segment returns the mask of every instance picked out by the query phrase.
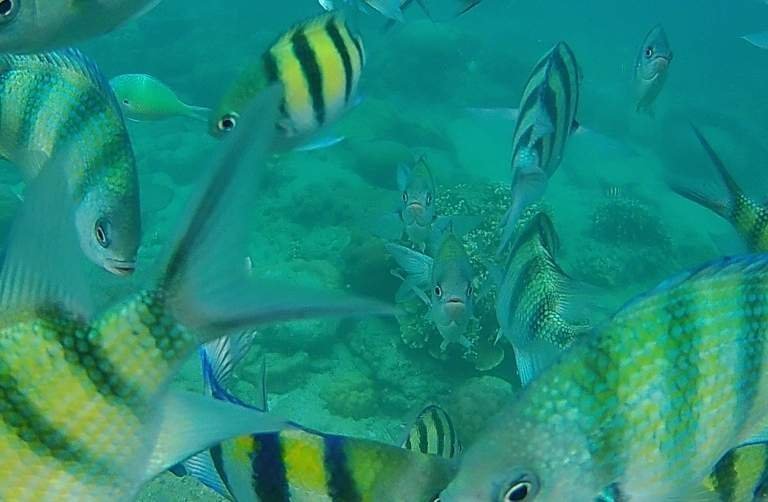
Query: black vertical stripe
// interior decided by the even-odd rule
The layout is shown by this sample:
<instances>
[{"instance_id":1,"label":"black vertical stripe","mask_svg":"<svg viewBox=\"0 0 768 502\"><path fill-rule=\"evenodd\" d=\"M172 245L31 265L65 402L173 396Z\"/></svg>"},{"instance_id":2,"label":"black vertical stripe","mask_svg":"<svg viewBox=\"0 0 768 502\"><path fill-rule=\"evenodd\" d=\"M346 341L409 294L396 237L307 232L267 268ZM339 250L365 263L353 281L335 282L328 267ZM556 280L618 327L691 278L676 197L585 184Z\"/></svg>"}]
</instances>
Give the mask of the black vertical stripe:
<instances>
[{"instance_id":1,"label":"black vertical stripe","mask_svg":"<svg viewBox=\"0 0 768 502\"><path fill-rule=\"evenodd\" d=\"M352 34L351 30L349 30L349 26L345 23L345 28L350 35L356 50L358 57L359 63L362 68L365 64L365 54L363 46L361 40L356 36Z\"/></svg>"},{"instance_id":2,"label":"black vertical stripe","mask_svg":"<svg viewBox=\"0 0 768 502\"><path fill-rule=\"evenodd\" d=\"M738 450L731 450L722 457L715 466L712 476L713 485L719 499L723 501L733 501L735 484L738 480L738 476L735 465L736 455Z\"/></svg>"},{"instance_id":3,"label":"black vertical stripe","mask_svg":"<svg viewBox=\"0 0 768 502\"><path fill-rule=\"evenodd\" d=\"M275 502L290 502L290 493L286 475L286 470L283 461L279 433L252 435L253 446L251 459L252 477L252 487L260 500Z\"/></svg>"},{"instance_id":4,"label":"black vertical stripe","mask_svg":"<svg viewBox=\"0 0 768 502\"><path fill-rule=\"evenodd\" d=\"M347 457L344 448L345 438L338 436L327 435L323 436L324 444L324 463L327 474L327 490L333 501L348 502L358 502L363 499L357 489L355 481L349 470Z\"/></svg>"},{"instance_id":5,"label":"black vertical stripe","mask_svg":"<svg viewBox=\"0 0 768 502\"><path fill-rule=\"evenodd\" d=\"M423 421L419 421L417 425L417 429L419 438L419 450L423 453L428 453L429 451L428 436L428 432L426 426Z\"/></svg>"},{"instance_id":6,"label":"black vertical stripe","mask_svg":"<svg viewBox=\"0 0 768 502\"><path fill-rule=\"evenodd\" d=\"M233 491L230 484L223 461L223 457L221 445L218 444L209 450L215 469L225 487L230 495L232 495Z\"/></svg>"},{"instance_id":7,"label":"black vertical stripe","mask_svg":"<svg viewBox=\"0 0 768 502\"><path fill-rule=\"evenodd\" d=\"M276 60L274 56L271 51L267 51L263 56L263 62L265 74L268 82L270 83L274 83L278 80L279 76L279 72Z\"/></svg>"},{"instance_id":8,"label":"black vertical stripe","mask_svg":"<svg viewBox=\"0 0 768 502\"><path fill-rule=\"evenodd\" d=\"M445 457L445 432L442 421L442 417L436 408L433 408L431 412L431 417L434 425L437 442L437 455Z\"/></svg>"},{"instance_id":9,"label":"black vertical stripe","mask_svg":"<svg viewBox=\"0 0 768 502\"><path fill-rule=\"evenodd\" d=\"M291 38L293 52L298 61L307 84L311 100L316 121L318 125L324 125L326 116L323 89L323 76L319 63L306 35L303 30L297 30Z\"/></svg>"},{"instance_id":10,"label":"black vertical stripe","mask_svg":"<svg viewBox=\"0 0 768 502\"><path fill-rule=\"evenodd\" d=\"M449 443L450 447L449 458L454 458L458 453L458 444L457 435L450 417L446 416L446 421L448 426L449 438Z\"/></svg>"},{"instance_id":11,"label":"black vertical stripe","mask_svg":"<svg viewBox=\"0 0 768 502\"><path fill-rule=\"evenodd\" d=\"M345 74L345 103L349 103L351 97L352 87L354 76L349 52L345 44L338 27L334 18L331 18L326 25L326 32L331 39L342 61Z\"/></svg>"}]
</instances>

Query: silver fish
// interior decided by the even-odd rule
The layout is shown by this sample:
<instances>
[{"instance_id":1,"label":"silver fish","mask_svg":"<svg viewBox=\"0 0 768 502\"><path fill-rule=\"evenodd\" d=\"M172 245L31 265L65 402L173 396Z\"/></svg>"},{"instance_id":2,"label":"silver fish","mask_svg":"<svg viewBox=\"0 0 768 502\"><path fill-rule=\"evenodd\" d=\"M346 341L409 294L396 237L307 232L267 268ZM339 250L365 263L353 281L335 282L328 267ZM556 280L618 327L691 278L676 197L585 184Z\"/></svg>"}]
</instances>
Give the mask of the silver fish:
<instances>
[{"instance_id":1,"label":"silver fish","mask_svg":"<svg viewBox=\"0 0 768 502\"><path fill-rule=\"evenodd\" d=\"M128 20L141 16L157 5L161 0L90 0L86 2L74 0L3 0L0 3L0 53L28 53L41 52L68 46L111 31Z\"/></svg>"},{"instance_id":2,"label":"silver fish","mask_svg":"<svg viewBox=\"0 0 768 502\"><path fill-rule=\"evenodd\" d=\"M422 156L411 166L401 165L398 169L398 187L401 192L402 204L400 210L400 217L406 236L410 242L423 251L432 233L432 225L436 218L435 197L435 184L427 160Z\"/></svg>"},{"instance_id":3,"label":"silver fish","mask_svg":"<svg viewBox=\"0 0 768 502\"><path fill-rule=\"evenodd\" d=\"M636 111L645 111L652 114L652 105L661 91L666 81L669 67L673 56L666 33L661 25L657 25L647 34L637 55L634 70L635 74L634 78L637 103Z\"/></svg>"}]
</instances>

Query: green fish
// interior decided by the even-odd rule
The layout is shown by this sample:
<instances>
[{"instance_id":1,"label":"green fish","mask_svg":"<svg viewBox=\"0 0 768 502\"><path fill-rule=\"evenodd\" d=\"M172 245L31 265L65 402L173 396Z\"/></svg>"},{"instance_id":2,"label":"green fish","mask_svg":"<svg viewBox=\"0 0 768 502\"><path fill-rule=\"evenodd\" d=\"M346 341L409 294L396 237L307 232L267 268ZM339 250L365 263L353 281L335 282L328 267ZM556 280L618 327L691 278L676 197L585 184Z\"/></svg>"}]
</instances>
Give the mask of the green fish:
<instances>
[{"instance_id":1,"label":"green fish","mask_svg":"<svg viewBox=\"0 0 768 502\"><path fill-rule=\"evenodd\" d=\"M464 453L459 473L440 498L445 502L473 500L477 501L710 500L713 496L702 483L723 455L736 446L762 440L768 396L768 254L723 259L662 283L659 287L625 305L601 331L584 338L532 382L515 401L501 411L483 435Z\"/></svg>"},{"instance_id":2,"label":"green fish","mask_svg":"<svg viewBox=\"0 0 768 502\"><path fill-rule=\"evenodd\" d=\"M35 53L62 48L111 31L125 22L143 15L157 5L161 0L0 0L0 53Z\"/></svg>"},{"instance_id":3,"label":"green fish","mask_svg":"<svg viewBox=\"0 0 768 502\"><path fill-rule=\"evenodd\" d=\"M116 275L127 275L133 273L141 235L141 224L138 177L133 151L120 109L110 86L96 65L77 50L70 49L41 55L17 56L0 56L0 155L20 167L28 180L34 178L51 158L57 157L60 165L65 170L70 193L76 204L74 221L82 250L91 261Z\"/></svg>"},{"instance_id":4,"label":"green fish","mask_svg":"<svg viewBox=\"0 0 768 502\"><path fill-rule=\"evenodd\" d=\"M460 451L456 434L449 416L437 406L430 406L420 413L402 447L370 440L320 432L293 423L279 432L251 434L226 441L194 456L172 470L177 476L190 475L230 501L284 501L327 500L351 501L402 500L421 502L432 502L441 489L445 487L455 473L456 464L452 461ZM249 347L251 336L246 334L222 339L208 344L200 351L206 392L215 398L239 405L246 409L252 408L231 394L228 389L233 369ZM266 412L265 368L263 365L260 402L255 408Z\"/></svg>"},{"instance_id":5,"label":"green fish","mask_svg":"<svg viewBox=\"0 0 768 502\"><path fill-rule=\"evenodd\" d=\"M187 117L197 120L207 122L210 109L202 107L189 105L181 101L171 88L153 76L145 74L125 74L113 78L110 82L125 115L128 119L136 121L153 121L162 120L174 117Z\"/></svg>"},{"instance_id":6,"label":"green fish","mask_svg":"<svg viewBox=\"0 0 768 502\"><path fill-rule=\"evenodd\" d=\"M572 314L574 307L573 301L574 295L570 293L574 283L554 260L559 247L559 239L550 218L543 212L538 212L525 223L512 248L497 294L496 311L501 333L513 345L519 374L523 386L527 385L562 352L573 344L578 337L590 329L589 325L575 318Z\"/></svg>"},{"instance_id":7,"label":"green fish","mask_svg":"<svg viewBox=\"0 0 768 502\"><path fill-rule=\"evenodd\" d=\"M336 120L356 103L358 85L365 62L362 40L350 29L341 13L333 12L313 18L290 29L261 56L247 66L241 75L232 82L231 86L211 115L209 123L209 132L215 137L223 137L237 127L240 113L262 89L275 83L280 83L285 89L285 96L277 126L279 130L277 144L282 149L290 149L302 143L323 127Z\"/></svg>"},{"instance_id":8,"label":"green fish","mask_svg":"<svg viewBox=\"0 0 768 502\"><path fill-rule=\"evenodd\" d=\"M285 424L281 420L208 399L168 391L169 380L200 344L252 325L275 320L371 311L372 303L342 300L324 293L295 290L250 279L240 267L244 245L237 236L247 234L243 211L247 209L274 133L274 122L282 96L278 89L269 89L245 118L248 126L233 138L192 208L154 281L120 301L109 303L95 296L102 290L89 288L72 234L65 230L74 212L63 169L57 165L47 166L33 182L12 233L0 277L0 446L0 500L125 500L133 497L144 482L193 454L232 436L278 430Z\"/></svg>"},{"instance_id":9,"label":"green fish","mask_svg":"<svg viewBox=\"0 0 768 502\"><path fill-rule=\"evenodd\" d=\"M715 167L727 191L727 196L723 198L707 194L701 191L686 187L673 181L671 185L672 190L680 195L713 211L731 224L742 239L750 252L768 252L768 206L760 204L745 194L717 154L697 127L692 126L694 133Z\"/></svg>"}]
</instances>

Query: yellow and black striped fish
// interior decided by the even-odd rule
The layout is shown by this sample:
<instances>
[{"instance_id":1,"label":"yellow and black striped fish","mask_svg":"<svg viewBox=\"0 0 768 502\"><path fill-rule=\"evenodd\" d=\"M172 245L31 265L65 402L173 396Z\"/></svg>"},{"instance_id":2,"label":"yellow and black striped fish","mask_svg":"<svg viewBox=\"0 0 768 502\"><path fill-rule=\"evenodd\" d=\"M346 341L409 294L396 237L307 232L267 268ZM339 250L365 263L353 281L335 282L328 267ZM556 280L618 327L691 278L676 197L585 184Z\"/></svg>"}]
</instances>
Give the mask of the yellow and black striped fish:
<instances>
[{"instance_id":1,"label":"yellow and black striped fish","mask_svg":"<svg viewBox=\"0 0 768 502\"><path fill-rule=\"evenodd\" d=\"M768 207L757 202L746 195L707 140L698 128L692 126L694 133L715 167L727 191L727 196L724 200L672 181L671 186L672 190L682 196L711 210L729 222L745 243L750 252L768 252Z\"/></svg>"},{"instance_id":2,"label":"yellow and black striped fish","mask_svg":"<svg viewBox=\"0 0 768 502\"><path fill-rule=\"evenodd\" d=\"M419 438L411 446L401 447L376 441L318 432L295 424L279 432L253 434L226 441L193 457L171 470L178 475L189 474L230 500L278 502L320 500L344 502L352 501L403 500L418 502L432 502L441 489L445 487L455 473L456 464L451 459L461 449L450 419L442 410L433 406L424 410L414 426L418 430L409 437ZM207 391L215 398L247 406L227 391L226 385L235 363L246 350L243 345L248 339L241 336L209 343L201 352L204 379ZM262 384L262 402L266 403L266 393ZM441 443L440 439L448 430L452 431ZM443 434L435 434L443 426Z\"/></svg>"},{"instance_id":3,"label":"yellow and black striped fish","mask_svg":"<svg viewBox=\"0 0 768 502\"><path fill-rule=\"evenodd\" d=\"M449 459L454 458L460 454L462 447L450 416L441 408L436 405L430 405L421 411L402 444L403 448L413 451L417 451L426 454L437 455Z\"/></svg>"},{"instance_id":4,"label":"yellow and black striped fish","mask_svg":"<svg viewBox=\"0 0 768 502\"><path fill-rule=\"evenodd\" d=\"M214 400L169 392L167 383L200 343L219 337L223 331L244 328L274 318L304 317L327 310L333 302L315 292L286 291L254 281L243 281L239 265L239 247L235 241L222 246L222 229L240 226L242 218L222 219L221 202L246 206L253 195L250 189L271 143L281 94L272 88L245 117L249 127L243 127L213 170L178 239L171 242L167 261L156 280L118 302L97 308L90 299L100 291L91 288L70 226L75 210L64 169L55 164L44 168L30 185L20 216L13 226L0 275L0 500L71 500L86 501L127 500L134 496L141 484L173 464L224 439L251 432L281 430L283 423L260 414L246 418L252 411ZM240 160L249 152L247 166Z\"/></svg>"},{"instance_id":5,"label":"yellow and black striped fish","mask_svg":"<svg viewBox=\"0 0 768 502\"><path fill-rule=\"evenodd\" d=\"M723 502L748 502L768 499L765 489L765 483L768 478L768 443L757 443L738 447L728 452L717 464L704 483L707 490L716 494L716 500Z\"/></svg>"},{"instance_id":6,"label":"yellow and black striped fish","mask_svg":"<svg viewBox=\"0 0 768 502\"><path fill-rule=\"evenodd\" d=\"M349 27L343 16L338 11L319 16L296 26L283 35L261 56L260 60L249 66L233 83L219 105L214 109L209 122L209 132L219 138L236 127L241 112L261 89L276 82L284 85L285 95L278 126L286 143L283 147L294 146L304 138L338 118L355 103L359 81L365 62L365 55L362 41Z\"/></svg>"},{"instance_id":7,"label":"yellow and black striped fish","mask_svg":"<svg viewBox=\"0 0 768 502\"><path fill-rule=\"evenodd\" d=\"M576 126L576 115L579 99L580 71L573 52L565 42L560 42L536 64L527 82L521 100L519 114L513 136L512 169L512 205L505 216L501 247L505 249L511 240L517 222L525 208L541 199L546 189L547 183L561 162L570 133Z\"/></svg>"}]
</instances>

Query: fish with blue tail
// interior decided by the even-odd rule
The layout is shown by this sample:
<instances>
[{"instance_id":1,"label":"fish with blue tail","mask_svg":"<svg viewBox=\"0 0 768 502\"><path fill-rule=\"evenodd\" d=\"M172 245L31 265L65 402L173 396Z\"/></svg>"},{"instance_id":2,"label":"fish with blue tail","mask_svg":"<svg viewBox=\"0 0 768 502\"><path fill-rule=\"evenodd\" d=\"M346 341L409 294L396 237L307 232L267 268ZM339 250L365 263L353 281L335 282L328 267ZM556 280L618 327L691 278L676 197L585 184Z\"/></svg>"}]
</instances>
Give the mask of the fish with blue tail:
<instances>
[{"instance_id":1,"label":"fish with blue tail","mask_svg":"<svg viewBox=\"0 0 768 502\"><path fill-rule=\"evenodd\" d=\"M82 250L90 260L113 274L128 275L134 271L141 237L141 223L138 176L133 150L119 105L109 84L94 62L78 51L72 49L38 55L18 56L0 56L0 157L7 159L20 169L27 180L34 178L53 156L59 158L59 164L65 171L71 195L77 203L74 223Z\"/></svg>"},{"instance_id":2,"label":"fish with blue tail","mask_svg":"<svg viewBox=\"0 0 768 502\"><path fill-rule=\"evenodd\" d=\"M210 112L209 108L185 104L170 87L155 77L147 74L123 74L110 79L110 84L114 91L126 118L135 121L156 121L176 117L186 117L207 123Z\"/></svg>"},{"instance_id":3,"label":"fish with blue tail","mask_svg":"<svg viewBox=\"0 0 768 502\"><path fill-rule=\"evenodd\" d=\"M455 343L467 348L471 345L466 335L471 322L474 318L475 289L478 278L461 240L450 225L446 230L435 250L434 258L397 244L387 243L385 247L405 273L402 286L397 294L397 300L402 301L415 293L429 308L428 315L443 338L440 348L444 352L450 344Z\"/></svg>"},{"instance_id":4,"label":"fish with blue tail","mask_svg":"<svg viewBox=\"0 0 768 502\"><path fill-rule=\"evenodd\" d=\"M408 438L401 447L371 440L324 433L292 423L279 432L246 435L223 442L190 458L172 469L173 474L191 476L229 500L240 501L366 500L401 500L431 502L455 473L455 459L461 449L449 416L440 408L433 405L424 410L414 424ZM248 336L236 335L233 343L223 339L207 344L200 352L206 392L214 397L248 409L266 411L267 399L264 370L260 387L259 405L248 405L229 392L228 385L232 371L248 343Z\"/></svg>"},{"instance_id":5,"label":"fish with blue tail","mask_svg":"<svg viewBox=\"0 0 768 502\"><path fill-rule=\"evenodd\" d=\"M101 0L84 3L75 1L25 0L1 0L0 5L0 53L38 53L72 45L108 32L128 21L141 16L156 6L161 0Z\"/></svg>"},{"instance_id":6,"label":"fish with blue tail","mask_svg":"<svg viewBox=\"0 0 768 502\"><path fill-rule=\"evenodd\" d=\"M665 31L661 25L657 25L648 32L637 54L634 69L635 96L637 104L636 111L643 111L653 115L652 106L665 85L668 75L668 70L673 58L673 54Z\"/></svg>"},{"instance_id":7,"label":"fish with blue tail","mask_svg":"<svg viewBox=\"0 0 768 502\"><path fill-rule=\"evenodd\" d=\"M280 150L288 150L312 140L319 130L336 120L357 103L358 86L365 63L365 54L362 40L348 25L343 14L334 12L313 18L290 29L256 60L248 64L240 75L233 79L228 90L211 114L209 121L209 131L214 137L222 138L237 127L241 112L262 89L274 84L283 85L285 95L277 125L279 131L275 147ZM335 144L333 140L320 140L317 144Z\"/></svg>"},{"instance_id":8,"label":"fish with blue tail","mask_svg":"<svg viewBox=\"0 0 768 502\"><path fill-rule=\"evenodd\" d=\"M672 190L686 198L709 209L730 223L739 235L750 252L763 252L768 251L768 206L759 203L747 195L737 182L713 148L698 128L692 126L694 133L713 164L726 190L726 197L719 197L694 188L689 187L677 181L670 181Z\"/></svg>"},{"instance_id":9,"label":"fish with blue tail","mask_svg":"<svg viewBox=\"0 0 768 502\"><path fill-rule=\"evenodd\" d=\"M497 280L499 284L496 299L496 313L500 328L499 334L509 341L514 349L518 372L522 385L526 386L562 352L571 346L574 341L590 329L589 324L572 312L574 296L571 292L575 284L556 262L556 255L559 249L559 238L550 218L546 213L539 211L525 222L512 248L503 272L499 271Z\"/></svg>"},{"instance_id":10,"label":"fish with blue tail","mask_svg":"<svg viewBox=\"0 0 768 502\"><path fill-rule=\"evenodd\" d=\"M609 492L617 500L711 500L714 496L703 484L724 454L740 445L764 441L765 414L768 400L768 255L748 255L721 259L665 281L655 289L625 304L604 327L577 343L531 383L514 402L509 404L494 418L484 434L463 454L460 472L440 497L445 502L472 500L502 501L507 500L532 501L593 500Z\"/></svg>"},{"instance_id":11,"label":"fish with blue tail","mask_svg":"<svg viewBox=\"0 0 768 502\"><path fill-rule=\"evenodd\" d=\"M265 164L282 93L271 87L245 115L247 127L231 138L218 162L213 166L185 218L180 218L178 237L171 242L152 282L118 300L103 297L103 288L91 287L74 235L69 230L77 208L71 196L65 171L57 162L68 162L68 156L54 157L30 184L25 201L11 230L0 275L0 391L4 397L0 411L0 500L126 500L132 498L146 481L193 454L229 437L252 432L280 430L285 421L202 397L169 391L168 384L183 363L202 344L225 334L265 322L318 315L359 314L380 308L369 302L345 299L316 291L302 291L249 278L240 268L244 246L237 235L246 235L243 211L247 211Z\"/></svg>"},{"instance_id":12,"label":"fish with blue tail","mask_svg":"<svg viewBox=\"0 0 768 502\"><path fill-rule=\"evenodd\" d=\"M567 142L573 130L577 128L576 115L578 107L581 73L573 51L565 42L560 42L535 65L523 91L512 141L512 204L501 222L502 232L499 252L503 251L512 241L517 223L526 208L543 197L549 180L554 174L563 159Z\"/></svg>"}]
</instances>

